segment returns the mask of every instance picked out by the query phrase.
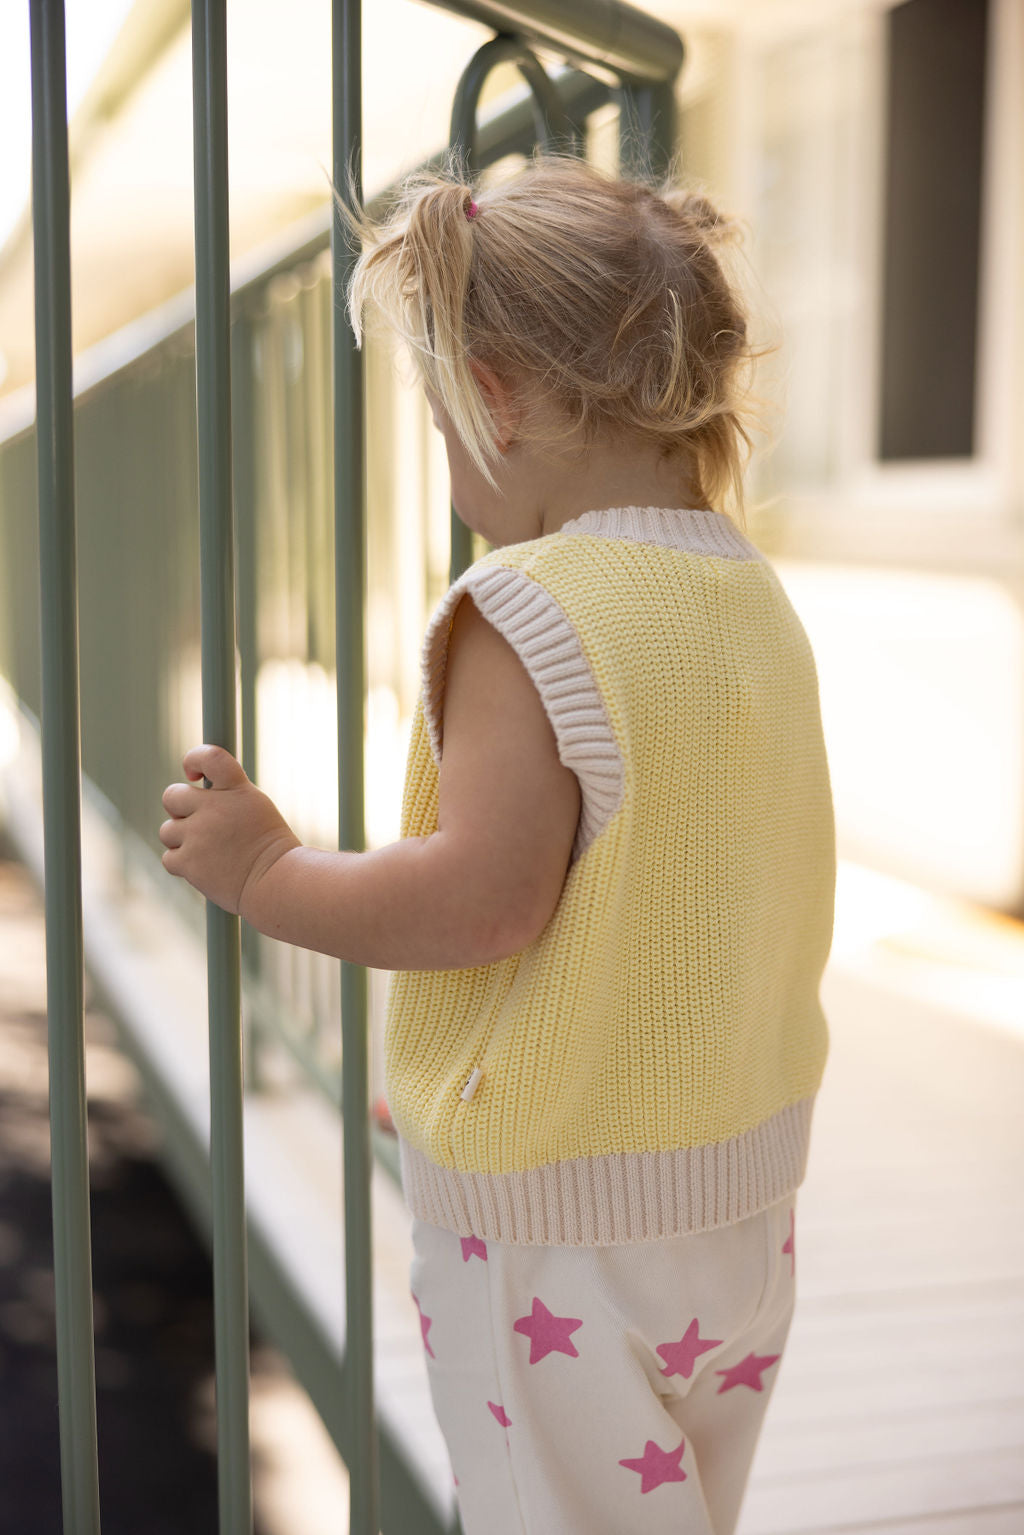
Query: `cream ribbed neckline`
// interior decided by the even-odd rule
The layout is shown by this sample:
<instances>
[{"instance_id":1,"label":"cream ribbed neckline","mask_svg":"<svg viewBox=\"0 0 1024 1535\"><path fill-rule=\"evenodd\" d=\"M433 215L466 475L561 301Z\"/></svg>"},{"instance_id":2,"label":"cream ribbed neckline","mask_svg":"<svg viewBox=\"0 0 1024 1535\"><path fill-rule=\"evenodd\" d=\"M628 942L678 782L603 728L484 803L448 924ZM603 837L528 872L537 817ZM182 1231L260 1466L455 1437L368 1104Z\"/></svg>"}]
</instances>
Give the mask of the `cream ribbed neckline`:
<instances>
[{"instance_id":1,"label":"cream ribbed neckline","mask_svg":"<svg viewBox=\"0 0 1024 1535\"><path fill-rule=\"evenodd\" d=\"M568 536L583 535L624 539L682 551L733 559L763 559L761 553L726 514L707 509L687 508L674 509L629 506L590 510L565 523L557 532Z\"/></svg>"}]
</instances>

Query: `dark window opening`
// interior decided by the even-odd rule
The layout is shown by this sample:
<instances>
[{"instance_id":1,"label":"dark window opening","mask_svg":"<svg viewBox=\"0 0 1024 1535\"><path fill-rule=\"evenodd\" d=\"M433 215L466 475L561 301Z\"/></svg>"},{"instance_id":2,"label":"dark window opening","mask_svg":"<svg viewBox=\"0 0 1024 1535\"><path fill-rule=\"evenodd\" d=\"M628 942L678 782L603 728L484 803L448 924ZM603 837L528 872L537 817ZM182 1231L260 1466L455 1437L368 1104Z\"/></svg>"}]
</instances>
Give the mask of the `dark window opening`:
<instances>
[{"instance_id":1,"label":"dark window opening","mask_svg":"<svg viewBox=\"0 0 1024 1535\"><path fill-rule=\"evenodd\" d=\"M888 15L888 131L885 202L879 454L882 461L970 456L974 450L974 435L986 42L988 0L905 0Z\"/></svg>"}]
</instances>

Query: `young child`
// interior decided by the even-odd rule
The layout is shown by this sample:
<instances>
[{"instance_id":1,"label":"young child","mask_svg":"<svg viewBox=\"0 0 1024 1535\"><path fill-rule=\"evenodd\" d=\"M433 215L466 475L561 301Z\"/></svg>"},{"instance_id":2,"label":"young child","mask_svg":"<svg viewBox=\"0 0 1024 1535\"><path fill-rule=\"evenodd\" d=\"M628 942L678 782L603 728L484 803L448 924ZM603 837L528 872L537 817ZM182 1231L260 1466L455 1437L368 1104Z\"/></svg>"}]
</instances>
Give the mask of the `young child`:
<instances>
[{"instance_id":1,"label":"young child","mask_svg":"<svg viewBox=\"0 0 1024 1535\"><path fill-rule=\"evenodd\" d=\"M794 1211L828 1039L817 993L832 934L833 820L812 653L775 573L721 506L740 486L746 322L716 253L723 225L706 200L615 180L555 157L478 194L451 177L417 177L383 225L359 221L364 247L349 294L355 324L372 307L409 342L448 453L456 510L496 548L453 585L428 629L399 843L360 855L306 849L227 752L204 745L183 759L190 780L208 776L213 792L179 783L165 791L164 865L270 936L394 972L386 1040L387 1086L414 1225L413 1281L436 1411L451 1453L465 1535L730 1535L787 1334L794 1300Z\"/></svg>"}]
</instances>

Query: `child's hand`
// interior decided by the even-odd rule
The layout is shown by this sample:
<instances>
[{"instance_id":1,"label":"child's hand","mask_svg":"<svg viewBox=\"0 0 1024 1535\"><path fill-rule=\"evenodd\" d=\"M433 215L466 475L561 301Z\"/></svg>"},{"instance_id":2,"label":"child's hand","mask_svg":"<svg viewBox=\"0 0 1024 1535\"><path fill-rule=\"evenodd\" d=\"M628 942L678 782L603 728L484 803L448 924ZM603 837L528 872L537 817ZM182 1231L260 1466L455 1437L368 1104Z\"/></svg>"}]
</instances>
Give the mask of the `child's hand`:
<instances>
[{"instance_id":1,"label":"child's hand","mask_svg":"<svg viewBox=\"0 0 1024 1535\"><path fill-rule=\"evenodd\" d=\"M206 776L212 786L208 789L177 783L166 788L161 801L172 818L161 825L159 836L166 849L161 859L168 872L185 878L215 904L232 913L240 913L244 900L267 871L283 854L301 845L270 799L250 782L238 761L221 747L203 745L190 750L183 759L184 772L193 784Z\"/></svg>"}]
</instances>

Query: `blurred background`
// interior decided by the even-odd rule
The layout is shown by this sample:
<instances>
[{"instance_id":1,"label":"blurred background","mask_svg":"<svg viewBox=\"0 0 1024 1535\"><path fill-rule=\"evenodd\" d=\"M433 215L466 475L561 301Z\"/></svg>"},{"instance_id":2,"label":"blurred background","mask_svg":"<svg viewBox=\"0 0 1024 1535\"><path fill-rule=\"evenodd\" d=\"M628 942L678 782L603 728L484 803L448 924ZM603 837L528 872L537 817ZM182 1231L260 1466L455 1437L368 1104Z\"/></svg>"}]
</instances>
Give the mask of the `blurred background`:
<instances>
[{"instance_id":1,"label":"blurred background","mask_svg":"<svg viewBox=\"0 0 1024 1535\"><path fill-rule=\"evenodd\" d=\"M817 653L842 859L833 972L871 983L875 1021L932 1005L997 1043L1013 1076L1024 1021L1024 7L1015 0L652 0L644 8L680 31L687 53L678 85L679 169L745 225L746 274L761 337L773 347L757 381L768 429L750 467L748 530L778 566ZM201 1237L207 1222L199 1158L204 1049L200 902L159 874L159 794L200 732L190 36L184 0L67 0L88 959L96 997L95 1112L132 1115L123 1146L140 1144ZM307 842L337 845L329 356L330 8L323 0L242 0L228 7L235 463L243 761ZM286 1344L312 1318L328 1337L341 1316L340 1239L320 1228L337 1217L338 966L245 934L250 1187L267 1255L255 1261L256 1320L282 1351L265 1346L266 1399L283 1403L269 1442L288 1446L262 1508L268 1535L337 1529L343 1472L320 1422L331 1381ZM0 911L0 985L8 1062L39 1051L41 964L28 879L39 840L37 744L39 684L27 6L0 11L0 811L7 830L9 904ZM448 497L443 452L399 361L377 343L368 346L367 830L372 845L396 836L405 748L419 681L418 640L448 578ZM416 0L372 0L364 12L365 188L371 196L444 145L456 81L489 29ZM0 1176L0 1416L16 1414L18 1349L48 1349L45 1314L27 1330L18 1256L30 1248L16 1137ZM211 1367L200 1346L178 1413L183 1443L202 1443ZM587 153L614 169L618 110L612 101L589 120ZM416 1378L408 1429L430 1477L440 1462ZM398 1235L379 1261L402 1293L401 1204L388 1205ZM487 87L485 107L503 103L517 77L499 70ZM41 1060L17 1080L42 1113ZM212 1503L165 1528L213 1529ZM372 975L376 1051L386 976ZM45 1217L45 1125L34 1207ZM52 1515L3 1524L0 1530L52 1529ZM262 1264L286 1287L260 1299ZM999 1277L1019 1271L1001 1251Z\"/></svg>"}]
</instances>

